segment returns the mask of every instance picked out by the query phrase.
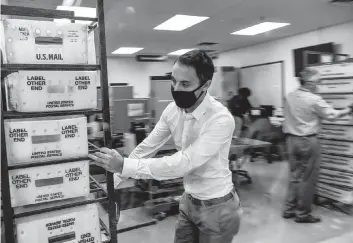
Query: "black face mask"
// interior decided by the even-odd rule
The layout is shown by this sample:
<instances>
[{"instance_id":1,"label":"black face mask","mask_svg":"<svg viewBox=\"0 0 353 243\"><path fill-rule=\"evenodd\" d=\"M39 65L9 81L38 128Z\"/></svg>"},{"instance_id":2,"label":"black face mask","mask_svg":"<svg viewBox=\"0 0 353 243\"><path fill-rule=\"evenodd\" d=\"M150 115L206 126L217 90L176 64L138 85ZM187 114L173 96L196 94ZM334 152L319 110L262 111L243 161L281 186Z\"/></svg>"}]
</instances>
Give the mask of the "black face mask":
<instances>
[{"instance_id":1,"label":"black face mask","mask_svg":"<svg viewBox=\"0 0 353 243\"><path fill-rule=\"evenodd\" d=\"M194 105L204 92L203 90L200 95L197 97L196 98L195 92L200 89L204 85L199 86L199 87L192 91L174 91L174 89L172 85L171 88L171 92L174 100L177 106L183 109L185 109L189 108Z\"/></svg>"}]
</instances>

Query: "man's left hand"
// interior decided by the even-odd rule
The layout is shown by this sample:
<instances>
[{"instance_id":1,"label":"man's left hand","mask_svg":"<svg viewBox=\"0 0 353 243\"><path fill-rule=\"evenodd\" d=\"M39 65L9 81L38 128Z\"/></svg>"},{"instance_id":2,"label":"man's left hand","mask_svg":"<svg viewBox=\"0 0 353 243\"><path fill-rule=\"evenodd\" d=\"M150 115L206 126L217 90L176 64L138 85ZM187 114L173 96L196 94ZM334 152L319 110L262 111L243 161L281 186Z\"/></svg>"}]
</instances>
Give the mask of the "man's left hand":
<instances>
[{"instance_id":1,"label":"man's left hand","mask_svg":"<svg viewBox=\"0 0 353 243\"><path fill-rule=\"evenodd\" d=\"M95 155L91 154L87 156L92 159L96 165L105 169L113 173L121 173L123 169L124 159L116 150L112 149L105 148L100 148L100 152L96 152L93 154Z\"/></svg>"}]
</instances>

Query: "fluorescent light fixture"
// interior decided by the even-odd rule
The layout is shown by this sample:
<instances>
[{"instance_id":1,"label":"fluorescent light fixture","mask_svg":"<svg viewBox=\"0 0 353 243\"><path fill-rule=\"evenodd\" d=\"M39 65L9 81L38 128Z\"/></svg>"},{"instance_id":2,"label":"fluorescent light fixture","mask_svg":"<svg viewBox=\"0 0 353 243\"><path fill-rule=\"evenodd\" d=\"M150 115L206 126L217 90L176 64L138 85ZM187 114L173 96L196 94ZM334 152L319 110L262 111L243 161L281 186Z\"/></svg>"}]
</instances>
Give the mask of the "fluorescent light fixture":
<instances>
[{"instance_id":1,"label":"fluorescent light fixture","mask_svg":"<svg viewBox=\"0 0 353 243\"><path fill-rule=\"evenodd\" d=\"M85 17L96 18L96 8L83 7L73 6L60 5L55 9L60 10L69 11L73 11L76 18L77 17ZM69 23L72 21L69 19L54 19L54 22L61 24L64 23ZM78 20L74 22L77 23L89 24L92 22L88 21L86 21Z\"/></svg>"},{"instance_id":2,"label":"fluorescent light fixture","mask_svg":"<svg viewBox=\"0 0 353 243\"><path fill-rule=\"evenodd\" d=\"M171 18L159 25L154 28L156 30L160 30L177 31L181 31L186 29L203 21L209 18L209 17L198 16L182 15L175 15L175 16Z\"/></svg>"},{"instance_id":3,"label":"fluorescent light fixture","mask_svg":"<svg viewBox=\"0 0 353 243\"><path fill-rule=\"evenodd\" d=\"M290 25L289 23L268 22L267 22L264 22L259 24L240 30L232 33L230 34L237 35L250 35L250 36L259 34L275 29Z\"/></svg>"},{"instance_id":4,"label":"fluorescent light fixture","mask_svg":"<svg viewBox=\"0 0 353 243\"><path fill-rule=\"evenodd\" d=\"M116 54L123 55L133 54L145 48L135 47L121 47L119 48L113 52L112 53L112 54Z\"/></svg>"},{"instance_id":5,"label":"fluorescent light fixture","mask_svg":"<svg viewBox=\"0 0 353 243\"><path fill-rule=\"evenodd\" d=\"M168 55L172 55L179 56L184 54L192 50L195 50L193 49L182 49L175 51L168 54Z\"/></svg>"}]
</instances>

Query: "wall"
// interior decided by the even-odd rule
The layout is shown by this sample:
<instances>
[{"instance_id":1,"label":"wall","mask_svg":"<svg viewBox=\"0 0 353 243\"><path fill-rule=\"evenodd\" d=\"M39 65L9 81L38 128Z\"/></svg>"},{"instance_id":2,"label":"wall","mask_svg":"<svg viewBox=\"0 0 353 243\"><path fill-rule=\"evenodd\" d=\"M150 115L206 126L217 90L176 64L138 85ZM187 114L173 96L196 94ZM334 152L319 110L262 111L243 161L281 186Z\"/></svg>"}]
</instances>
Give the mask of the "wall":
<instances>
[{"instance_id":1,"label":"wall","mask_svg":"<svg viewBox=\"0 0 353 243\"><path fill-rule=\"evenodd\" d=\"M288 93L298 87L298 82L294 75L294 63L292 50L298 48L320 44L329 42L333 42L336 44L340 44L339 53L348 54L353 58L353 21L350 22L319 30L281 39L274 41L236 50L222 53L217 61L216 65L226 65L239 67L284 60L285 62L285 93Z\"/></svg>"},{"instance_id":2,"label":"wall","mask_svg":"<svg viewBox=\"0 0 353 243\"><path fill-rule=\"evenodd\" d=\"M108 57L107 61L108 71L108 77L109 83L128 83L133 86L134 94L134 98L145 98L149 97L150 88L150 84L149 77L154 76L164 75L168 72L171 72L172 68L173 61L171 59L167 62L138 62L133 58L125 57L121 58L117 57Z\"/></svg>"}]
</instances>

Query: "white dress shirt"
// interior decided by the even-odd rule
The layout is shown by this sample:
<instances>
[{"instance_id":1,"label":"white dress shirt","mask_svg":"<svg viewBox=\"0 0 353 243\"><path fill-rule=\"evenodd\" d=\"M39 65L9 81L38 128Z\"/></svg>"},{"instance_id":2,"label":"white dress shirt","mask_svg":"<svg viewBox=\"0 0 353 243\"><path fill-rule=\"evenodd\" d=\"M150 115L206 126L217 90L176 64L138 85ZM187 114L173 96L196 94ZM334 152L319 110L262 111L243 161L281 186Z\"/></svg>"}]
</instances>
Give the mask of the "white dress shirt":
<instances>
[{"instance_id":1,"label":"white dress shirt","mask_svg":"<svg viewBox=\"0 0 353 243\"><path fill-rule=\"evenodd\" d=\"M185 192L201 200L223 197L231 191L233 187L231 171L229 169L229 163L228 158L233 132L235 127L234 120L227 108L213 98L207 93L201 104L191 113L187 113L173 102L165 109L159 121L149 136L140 144L136 147L129 157L124 159L124 167L121 175L115 175L125 178L166 180L183 177ZM161 158L152 158L158 151L170 138L173 138L178 152L170 156L166 156Z\"/></svg>"},{"instance_id":2,"label":"white dress shirt","mask_svg":"<svg viewBox=\"0 0 353 243\"><path fill-rule=\"evenodd\" d=\"M321 119L332 119L333 116L337 115L338 111L334 109L320 96L311 92L305 88L301 87L287 95L284 106L284 115L285 119L283 125L283 129L284 133L286 133L298 136L305 136L318 134L320 130Z\"/></svg>"}]
</instances>

